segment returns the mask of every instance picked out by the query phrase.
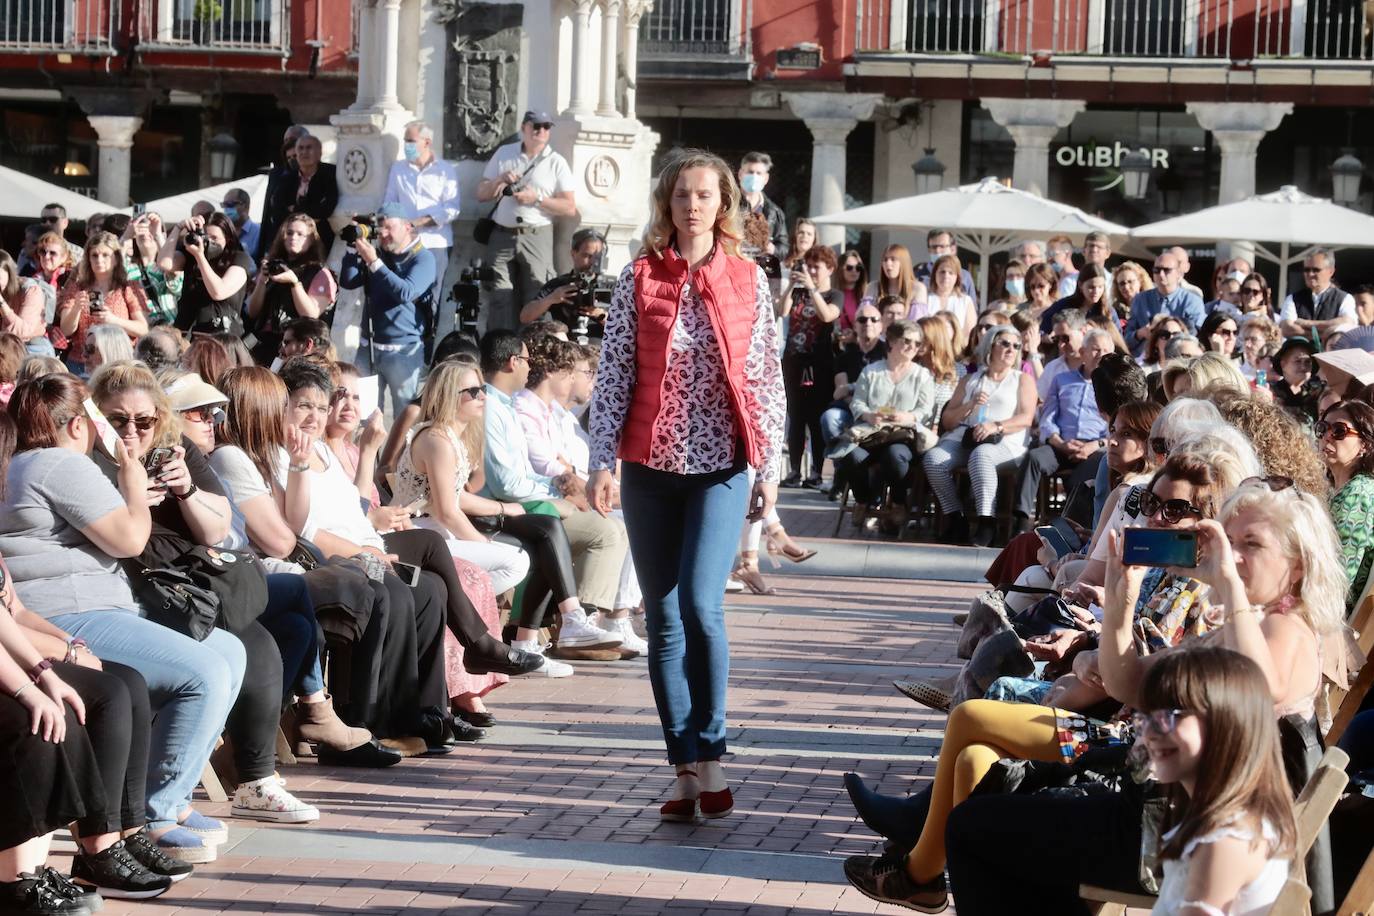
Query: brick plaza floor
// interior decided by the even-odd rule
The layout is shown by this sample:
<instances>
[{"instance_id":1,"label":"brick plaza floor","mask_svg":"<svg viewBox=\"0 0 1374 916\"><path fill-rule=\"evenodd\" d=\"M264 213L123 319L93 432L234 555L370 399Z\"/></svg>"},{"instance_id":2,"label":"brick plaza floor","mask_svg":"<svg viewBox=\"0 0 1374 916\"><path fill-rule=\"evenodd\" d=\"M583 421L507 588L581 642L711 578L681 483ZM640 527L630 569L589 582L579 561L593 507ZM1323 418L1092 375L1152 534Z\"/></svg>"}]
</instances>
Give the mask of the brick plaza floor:
<instances>
[{"instance_id":1,"label":"brick plaza floor","mask_svg":"<svg viewBox=\"0 0 1374 916\"><path fill-rule=\"evenodd\" d=\"M872 913L879 907L848 887L840 871L843 857L873 849L877 838L853 817L840 779L850 769L894 793L930 776L943 720L894 693L888 681L907 674L949 674L956 631L948 622L978 589L971 584L786 575L796 567L764 572L780 593L774 597L730 596L726 612L732 645L729 778L736 792L736 812L725 820L695 825L660 824L656 812L672 781L663 754L645 663L583 664L571 680L518 680L492 694L488 704L501 723L485 741L441 758L409 760L381 772L330 769L307 762L281 770L293 792L322 809L321 821L307 826L275 826L231 819L231 839L219 858L158 900L139 905L107 900L104 914L330 913L730 913L767 914ZM199 803L200 811L227 817L228 806Z\"/></svg>"}]
</instances>

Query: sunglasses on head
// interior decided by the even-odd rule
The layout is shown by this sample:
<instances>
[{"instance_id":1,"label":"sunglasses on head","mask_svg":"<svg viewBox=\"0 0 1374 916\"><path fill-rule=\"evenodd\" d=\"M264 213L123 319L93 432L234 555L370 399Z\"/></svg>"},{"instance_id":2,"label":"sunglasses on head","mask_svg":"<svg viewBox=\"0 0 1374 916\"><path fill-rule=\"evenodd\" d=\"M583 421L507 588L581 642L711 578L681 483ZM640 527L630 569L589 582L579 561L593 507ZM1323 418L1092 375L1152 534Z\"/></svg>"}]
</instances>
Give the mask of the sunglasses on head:
<instances>
[{"instance_id":1,"label":"sunglasses on head","mask_svg":"<svg viewBox=\"0 0 1374 916\"><path fill-rule=\"evenodd\" d=\"M1344 421L1317 421L1313 426L1314 433L1318 439L1324 439L1328 434L1333 441L1341 441L1352 436L1359 438L1364 438L1358 429Z\"/></svg>"},{"instance_id":2,"label":"sunglasses on head","mask_svg":"<svg viewBox=\"0 0 1374 916\"><path fill-rule=\"evenodd\" d=\"M132 423L138 431L145 432L155 428L159 419L155 416L147 416L135 417L119 414L111 414L106 418L112 427L121 430L126 428Z\"/></svg>"},{"instance_id":3,"label":"sunglasses on head","mask_svg":"<svg viewBox=\"0 0 1374 916\"><path fill-rule=\"evenodd\" d=\"M1265 485L1272 492L1280 492L1295 487L1295 482L1293 478L1279 475L1271 475L1269 476L1254 476L1242 480L1239 486L1244 487L1254 485Z\"/></svg>"},{"instance_id":4,"label":"sunglasses on head","mask_svg":"<svg viewBox=\"0 0 1374 916\"><path fill-rule=\"evenodd\" d=\"M1132 714L1132 722L1137 734L1152 732L1157 735L1162 736L1171 734L1175 731L1179 719L1185 716L1196 714L1189 710L1179 709L1161 709L1148 712L1136 712Z\"/></svg>"},{"instance_id":5,"label":"sunglasses on head","mask_svg":"<svg viewBox=\"0 0 1374 916\"><path fill-rule=\"evenodd\" d=\"M1141 494L1140 501L1141 512L1145 518L1153 518L1157 515L1166 523L1175 524L1190 516L1202 517L1204 512L1186 499L1176 499L1162 500L1152 492L1147 490Z\"/></svg>"}]
</instances>

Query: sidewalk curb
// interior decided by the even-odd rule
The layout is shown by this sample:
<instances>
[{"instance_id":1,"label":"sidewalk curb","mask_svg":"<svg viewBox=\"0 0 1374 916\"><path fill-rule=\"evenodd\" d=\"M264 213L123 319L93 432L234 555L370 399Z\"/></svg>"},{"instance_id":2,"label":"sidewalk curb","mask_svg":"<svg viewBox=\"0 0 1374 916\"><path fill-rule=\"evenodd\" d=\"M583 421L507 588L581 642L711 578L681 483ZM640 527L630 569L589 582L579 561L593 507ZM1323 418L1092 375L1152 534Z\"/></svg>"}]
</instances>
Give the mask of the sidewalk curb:
<instances>
[{"instance_id":1,"label":"sidewalk curb","mask_svg":"<svg viewBox=\"0 0 1374 916\"><path fill-rule=\"evenodd\" d=\"M801 564L783 563L783 568L772 571L807 577L876 578L943 581L966 583L984 582L983 575L999 552L993 549L929 544L913 544L796 538L797 543L818 551L816 556Z\"/></svg>"}]
</instances>

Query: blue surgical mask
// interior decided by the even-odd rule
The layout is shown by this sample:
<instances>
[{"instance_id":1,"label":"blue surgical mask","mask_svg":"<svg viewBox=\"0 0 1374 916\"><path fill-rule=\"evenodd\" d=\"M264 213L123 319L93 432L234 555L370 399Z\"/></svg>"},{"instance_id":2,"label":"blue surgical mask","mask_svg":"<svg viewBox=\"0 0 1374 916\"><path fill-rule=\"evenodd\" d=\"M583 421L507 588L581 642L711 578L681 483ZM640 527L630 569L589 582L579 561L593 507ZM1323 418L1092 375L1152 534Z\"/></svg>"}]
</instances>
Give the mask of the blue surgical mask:
<instances>
[{"instance_id":1,"label":"blue surgical mask","mask_svg":"<svg viewBox=\"0 0 1374 916\"><path fill-rule=\"evenodd\" d=\"M1005 282L1006 289L1009 296L1018 297L1023 297L1025 294L1025 281L1024 277L1016 277L1012 278L1007 278Z\"/></svg>"},{"instance_id":2,"label":"blue surgical mask","mask_svg":"<svg viewBox=\"0 0 1374 916\"><path fill-rule=\"evenodd\" d=\"M403 154L405 159L410 162L416 162L420 155L418 144L414 142L403 142Z\"/></svg>"},{"instance_id":3,"label":"blue surgical mask","mask_svg":"<svg viewBox=\"0 0 1374 916\"><path fill-rule=\"evenodd\" d=\"M747 193L757 193L762 191L766 185L767 177L764 175L756 173L749 173L742 178L740 183L743 190Z\"/></svg>"},{"instance_id":4,"label":"blue surgical mask","mask_svg":"<svg viewBox=\"0 0 1374 916\"><path fill-rule=\"evenodd\" d=\"M232 222L237 220L238 214L237 208L232 206L228 207L224 207L222 211L228 220Z\"/></svg>"}]
</instances>

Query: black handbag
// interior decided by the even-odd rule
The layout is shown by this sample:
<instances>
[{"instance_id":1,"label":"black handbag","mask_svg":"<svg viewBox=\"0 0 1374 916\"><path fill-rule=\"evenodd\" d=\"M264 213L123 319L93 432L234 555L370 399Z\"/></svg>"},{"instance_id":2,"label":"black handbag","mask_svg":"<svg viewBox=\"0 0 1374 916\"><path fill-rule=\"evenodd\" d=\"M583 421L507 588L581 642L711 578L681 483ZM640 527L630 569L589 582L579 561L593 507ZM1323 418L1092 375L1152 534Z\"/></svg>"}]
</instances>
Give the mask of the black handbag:
<instances>
[{"instance_id":1,"label":"black handbag","mask_svg":"<svg viewBox=\"0 0 1374 916\"><path fill-rule=\"evenodd\" d=\"M197 584L189 574L178 569L166 567L154 569L143 569L140 574L130 576L134 592L148 619L202 642L215 627L220 613L220 600L214 592Z\"/></svg>"},{"instance_id":2,"label":"black handbag","mask_svg":"<svg viewBox=\"0 0 1374 916\"><path fill-rule=\"evenodd\" d=\"M1002 441L1004 434L999 432L988 436L980 442L975 440L973 431L974 427L965 427L962 443L965 448L972 449L980 445L989 444L996 444Z\"/></svg>"},{"instance_id":3,"label":"black handbag","mask_svg":"<svg viewBox=\"0 0 1374 916\"><path fill-rule=\"evenodd\" d=\"M487 214L476 221L473 231L473 238L478 245L485 246L489 244L490 238L497 225L493 217L501 202L499 198L496 203Z\"/></svg>"},{"instance_id":4,"label":"black handbag","mask_svg":"<svg viewBox=\"0 0 1374 916\"><path fill-rule=\"evenodd\" d=\"M162 567L133 569L130 576L135 592L151 619L203 641L215 625L236 634L255 621L264 612L268 597L265 571L255 556L247 552L195 545Z\"/></svg>"}]
</instances>

